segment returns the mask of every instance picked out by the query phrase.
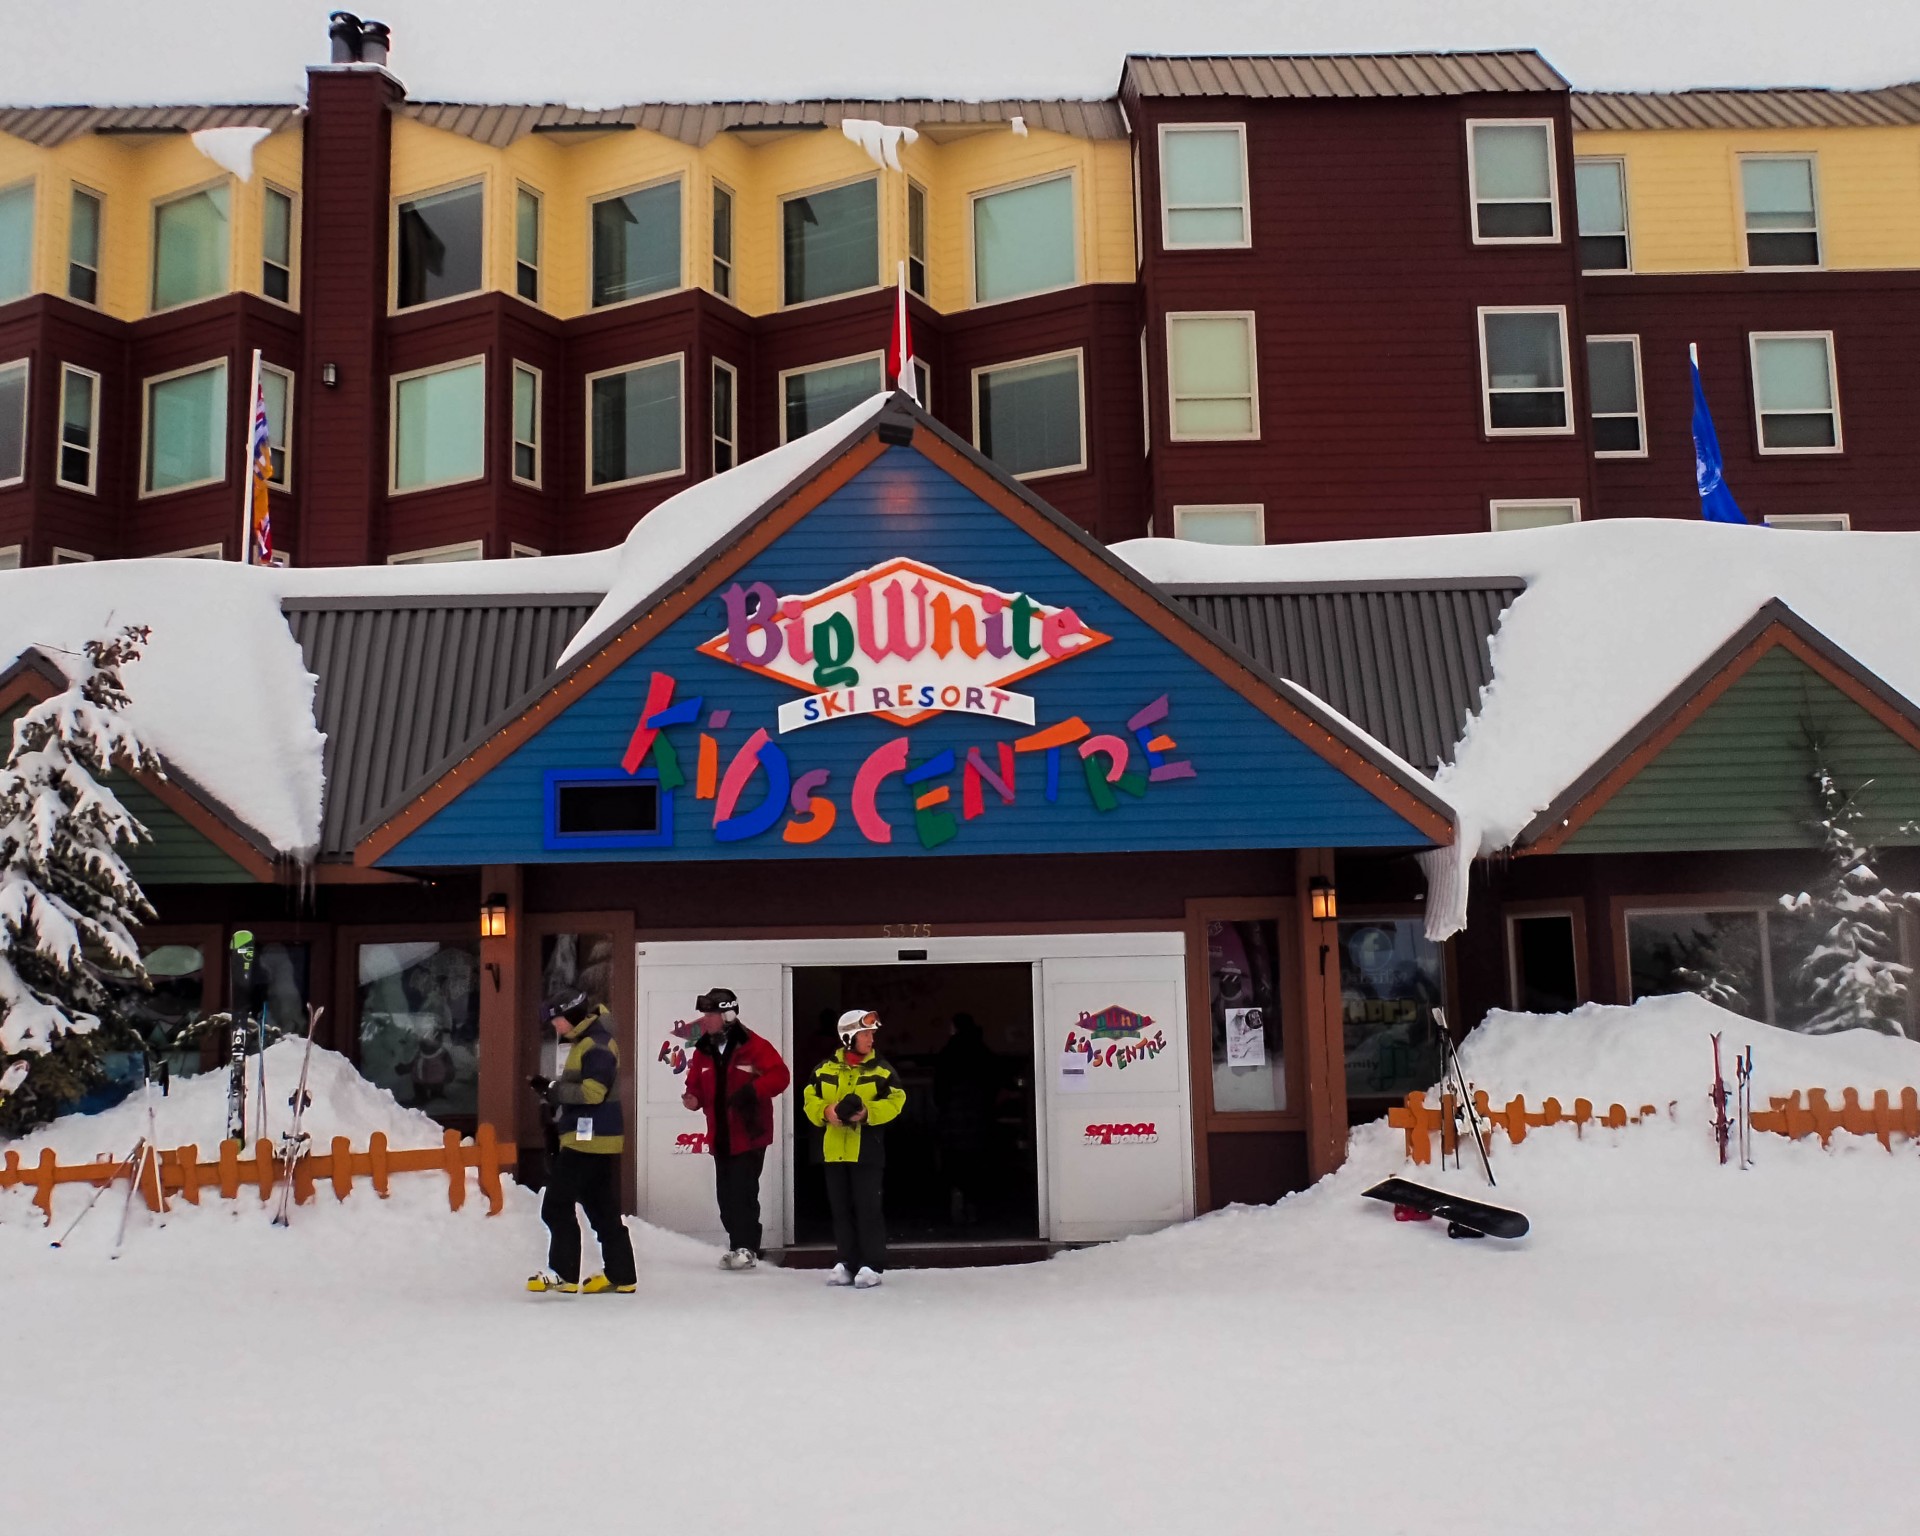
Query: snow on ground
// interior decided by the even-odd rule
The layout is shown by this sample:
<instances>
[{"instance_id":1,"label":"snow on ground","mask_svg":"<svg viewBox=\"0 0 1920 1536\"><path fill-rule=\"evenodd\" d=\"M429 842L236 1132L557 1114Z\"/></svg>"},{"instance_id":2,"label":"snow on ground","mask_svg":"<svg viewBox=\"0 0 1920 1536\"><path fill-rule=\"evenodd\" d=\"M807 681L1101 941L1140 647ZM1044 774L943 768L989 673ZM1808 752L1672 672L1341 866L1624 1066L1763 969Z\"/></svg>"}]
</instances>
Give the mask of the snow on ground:
<instances>
[{"instance_id":1,"label":"snow on ground","mask_svg":"<svg viewBox=\"0 0 1920 1536\"><path fill-rule=\"evenodd\" d=\"M58 1253L15 1202L0 1205L0 1293L8 1298L6 1488L9 1516L38 1536L110 1531L224 1533L612 1530L1154 1532L1475 1533L1496 1527L1578 1533L1905 1529L1920 1488L1905 1403L1920 1365L1920 1336L1906 1323L1920 1254L1920 1153L1839 1136L1833 1151L1762 1136L1751 1172L1717 1166L1704 1114L1706 1027L1746 1028L1712 1009L1642 1008L1496 1022L1465 1058L1477 1075L1498 1064L1533 1086L1634 1072L1632 1098L1680 1102L1678 1117L1616 1132L1538 1133L1496 1154L1497 1200L1527 1210L1535 1229L1522 1243L1449 1242L1439 1224L1402 1225L1359 1191L1402 1166L1398 1134L1363 1127L1343 1171L1274 1208L1236 1208L1169 1231L1008 1270L894 1272L879 1292L828 1291L806 1271L721 1275L698 1243L637 1225L642 1284L636 1297L529 1297L519 1287L542 1249L532 1195L517 1193L499 1219L404 1201L318 1199L281 1232L251 1200L177 1213L163 1231L138 1212L119 1261L100 1212ZM1791 1075L1836 1082L1920 1060L1920 1044L1802 1039ZM1472 1169L1419 1177L1484 1197ZM1769 1030L1755 1047L1762 1068L1793 1053Z\"/></svg>"}]
</instances>

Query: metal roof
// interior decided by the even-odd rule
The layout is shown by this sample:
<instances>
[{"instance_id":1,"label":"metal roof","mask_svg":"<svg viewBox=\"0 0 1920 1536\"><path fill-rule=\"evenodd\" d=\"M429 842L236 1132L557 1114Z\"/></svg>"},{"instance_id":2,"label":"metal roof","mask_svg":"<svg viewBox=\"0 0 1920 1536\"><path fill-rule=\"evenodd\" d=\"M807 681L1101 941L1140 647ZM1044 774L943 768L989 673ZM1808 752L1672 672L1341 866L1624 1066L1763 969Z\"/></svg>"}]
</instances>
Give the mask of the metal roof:
<instances>
[{"instance_id":1,"label":"metal roof","mask_svg":"<svg viewBox=\"0 0 1920 1536\"><path fill-rule=\"evenodd\" d=\"M319 859L351 857L353 832L376 813L388 807L452 751L480 738L552 673L561 651L600 601L600 594L540 594L508 597L287 599L282 608L309 670L317 676L314 715L324 738L325 801Z\"/></svg>"},{"instance_id":2,"label":"metal roof","mask_svg":"<svg viewBox=\"0 0 1920 1536\"><path fill-rule=\"evenodd\" d=\"M925 130L1004 124L1019 116L1032 127L1089 139L1126 138L1126 122L1117 102L1106 100L1001 100L976 102L914 99L882 100L820 100L783 103L741 101L685 104L655 103L603 109L584 109L555 104L523 105L407 101L394 110L432 127L464 135L499 149L533 133L643 128L701 148L723 132L837 127L844 119L868 119Z\"/></svg>"},{"instance_id":3,"label":"metal roof","mask_svg":"<svg viewBox=\"0 0 1920 1536\"><path fill-rule=\"evenodd\" d=\"M1807 128L1895 126L1920 124L1920 85L1908 84L1869 90L1839 90L1819 88L1696 90L1673 92L1575 92L1571 104L1574 126L1581 131L1630 130Z\"/></svg>"},{"instance_id":4,"label":"metal roof","mask_svg":"<svg viewBox=\"0 0 1920 1536\"><path fill-rule=\"evenodd\" d=\"M1171 586L1166 589L1176 605L1214 628L1266 669L1307 689L1422 771L1431 773L1448 760L1493 673L1489 644L1505 609L1526 589L1521 578L1444 579L1433 580L1222 586Z\"/></svg>"},{"instance_id":5,"label":"metal roof","mask_svg":"<svg viewBox=\"0 0 1920 1536\"><path fill-rule=\"evenodd\" d=\"M277 132L302 117L301 107L285 104L239 104L227 105L107 107L79 105L0 108L0 132L44 148L54 148L86 133L188 133L217 127L258 126Z\"/></svg>"},{"instance_id":6,"label":"metal roof","mask_svg":"<svg viewBox=\"0 0 1920 1536\"><path fill-rule=\"evenodd\" d=\"M1567 91L1570 84L1532 49L1515 51L1318 55L1254 55L1128 56L1123 83L1146 97L1238 97L1270 99L1434 97L1481 93Z\"/></svg>"}]
</instances>

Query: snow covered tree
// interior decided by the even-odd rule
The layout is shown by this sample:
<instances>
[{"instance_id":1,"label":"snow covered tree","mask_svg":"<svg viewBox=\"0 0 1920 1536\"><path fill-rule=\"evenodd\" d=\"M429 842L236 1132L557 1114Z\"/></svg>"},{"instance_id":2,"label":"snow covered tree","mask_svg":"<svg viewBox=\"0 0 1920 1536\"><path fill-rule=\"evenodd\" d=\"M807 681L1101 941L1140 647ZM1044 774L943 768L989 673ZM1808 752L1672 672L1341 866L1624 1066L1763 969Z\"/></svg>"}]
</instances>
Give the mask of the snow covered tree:
<instances>
[{"instance_id":1,"label":"snow covered tree","mask_svg":"<svg viewBox=\"0 0 1920 1536\"><path fill-rule=\"evenodd\" d=\"M1816 939L1813 949L1793 970L1811 1014L1800 1027L1811 1034L1861 1028L1901 1035L1911 968L1898 960L1899 911L1920 904L1920 892L1898 892L1885 886L1875 867L1878 851L1866 842L1862 798L1872 780L1848 790L1832 772L1822 740L1810 733L1811 777L1815 806L1814 826L1818 829L1827 863L1826 878L1817 889L1780 897L1782 909L1808 919Z\"/></svg>"},{"instance_id":2,"label":"snow covered tree","mask_svg":"<svg viewBox=\"0 0 1920 1536\"><path fill-rule=\"evenodd\" d=\"M159 771L159 759L133 732L122 714L128 701L119 671L139 658L150 633L146 627L126 626L117 634L87 643L68 689L30 709L14 726L12 747L0 776L0 1073L24 1060L26 1080L0 1104L0 1132L18 1133L53 1117L103 1079L103 1052L124 1042L129 1031L109 982L147 983L132 927L154 915L119 851L147 835L103 781L112 769Z\"/></svg>"}]
</instances>

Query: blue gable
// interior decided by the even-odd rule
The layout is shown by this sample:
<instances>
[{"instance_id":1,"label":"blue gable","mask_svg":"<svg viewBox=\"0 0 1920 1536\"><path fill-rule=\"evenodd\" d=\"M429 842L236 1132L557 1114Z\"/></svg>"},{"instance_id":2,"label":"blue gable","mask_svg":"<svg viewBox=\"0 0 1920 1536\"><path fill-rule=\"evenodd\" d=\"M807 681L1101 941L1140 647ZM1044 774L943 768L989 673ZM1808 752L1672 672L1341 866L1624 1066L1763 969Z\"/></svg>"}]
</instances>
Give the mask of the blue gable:
<instances>
[{"instance_id":1,"label":"blue gable","mask_svg":"<svg viewBox=\"0 0 1920 1536\"><path fill-rule=\"evenodd\" d=\"M1432 839L1319 755L1019 526L910 447L892 447L377 861L385 866L993 854L1303 847L1427 846ZM906 725L870 712L780 731L779 706L806 700L809 690L724 659L710 643L728 632L730 589L736 618L757 582L783 598L826 591L859 572L905 557L957 579L1071 613L1105 641L1076 640L1072 623L1024 625L1038 670L967 702L979 709L1032 710L1032 722L949 709ZM606 793L569 832L562 795ZM628 827L635 784L642 807L657 800L658 823ZM938 668L911 700L939 699ZM1043 628L1064 654L1050 661L1039 640ZM657 729L635 740L644 712Z\"/></svg>"}]
</instances>

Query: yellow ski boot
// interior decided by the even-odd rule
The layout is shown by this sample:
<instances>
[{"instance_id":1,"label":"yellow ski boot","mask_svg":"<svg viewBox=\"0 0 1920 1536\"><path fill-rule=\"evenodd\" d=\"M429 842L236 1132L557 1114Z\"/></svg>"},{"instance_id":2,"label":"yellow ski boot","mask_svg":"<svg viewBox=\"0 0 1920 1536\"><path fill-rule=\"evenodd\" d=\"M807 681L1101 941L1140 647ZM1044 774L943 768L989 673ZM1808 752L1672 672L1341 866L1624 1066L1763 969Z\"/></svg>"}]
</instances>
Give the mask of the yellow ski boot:
<instances>
[{"instance_id":1,"label":"yellow ski boot","mask_svg":"<svg viewBox=\"0 0 1920 1536\"><path fill-rule=\"evenodd\" d=\"M576 1283L563 1280L553 1274L546 1272L539 1272L529 1277L526 1283L526 1289L533 1293L558 1292L570 1294L578 1293L582 1288ZM590 1282L587 1289L593 1288Z\"/></svg>"},{"instance_id":2,"label":"yellow ski boot","mask_svg":"<svg viewBox=\"0 0 1920 1536\"><path fill-rule=\"evenodd\" d=\"M622 1294L635 1293L636 1287L634 1283L614 1284L605 1274L596 1274L588 1279L580 1289L586 1294L597 1294L611 1291Z\"/></svg>"}]
</instances>

